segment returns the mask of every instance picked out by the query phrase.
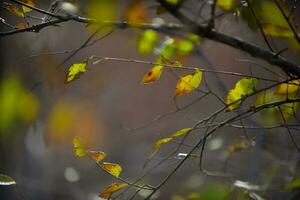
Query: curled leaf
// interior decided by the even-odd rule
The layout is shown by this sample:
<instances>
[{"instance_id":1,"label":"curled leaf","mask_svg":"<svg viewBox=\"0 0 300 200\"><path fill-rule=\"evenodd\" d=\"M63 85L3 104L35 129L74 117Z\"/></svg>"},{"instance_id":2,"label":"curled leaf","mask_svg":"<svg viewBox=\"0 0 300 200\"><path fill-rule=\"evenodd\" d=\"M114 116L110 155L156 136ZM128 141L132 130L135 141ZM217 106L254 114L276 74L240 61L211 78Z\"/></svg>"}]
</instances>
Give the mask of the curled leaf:
<instances>
[{"instance_id":1,"label":"curled leaf","mask_svg":"<svg viewBox=\"0 0 300 200\"><path fill-rule=\"evenodd\" d=\"M96 162L97 162L97 163L101 161L105 158L107 154L105 152L99 151L87 151L86 154L92 159Z\"/></svg>"},{"instance_id":2,"label":"curled leaf","mask_svg":"<svg viewBox=\"0 0 300 200\"><path fill-rule=\"evenodd\" d=\"M2 174L0 174L0 185L3 185L1 186L6 185L15 185L16 183L16 181L12 178L6 175Z\"/></svg>"},{"instance_id":3,"label":"curled leaf","mask_svg":"<svg viewBox=\"0 0 300 200\"><path fill-rule=\"evenodd\" d=\"M105 199L109 199L110 196L114 193L122 189L128 185L129 184L123 183L114 183L110 185L102 191L99 195L99 197Z\"/></svg>"},{"instance_id":4,"label":"curled leaf","mask_svg":"<svg viewBox=\"0 0 300 200\"><path fill-rule=\"evenodd\" d=\"M103 162L101 165L102 168L106 171L112 175L116 177L120 177L119 176L122 171L122 167L118 164L106 162Z\"/></svg>"},{"instance_id":5,"label":"curled leaf","mask_svg":"<svg viewBox=\"0 0 300 200\"><path fill-rule=\"evenodd\" d=\"M176 85L175 94L175 96L178 96L192 92L194 90L199 87L200 84L202 79L202 71L199 69L195 69L195 73L192 74L188 74L181 77L180 78Z\"/></svg>"},{"instance_id":6,"label":"curled leaf","mask_svg":"<svg viewBox=\"0 0 300 200\"><path fill-rule=\"evenodd\" d=\"M75 150L75 154L77 157L81 157L85 156L86 152L84 146L83 148L83 143L81 139L77 137L73 138L73 146Z\"/></svg>"},{"instance_id":7,"label":"curled leaf","mask_svg":"<svg viewBox=\"0 0 300 200\"><path fill-rule=\"evenodd\" d=\"M159 65L155 65L157 66L152 67L148 73L143 77L143 84L147 84L152 83L158 80L159 80L160 77L163 71L163 69L164 67Z\"/></svg>"},{"instance_id":8,"label":"curled leaf","mask_svg":"<svg viewBox=\"0 0 300 200\"><path fill-rule=\"evenodd\" d=\"M190 132L192 129L193 128L184 128L186 129L182 129L171 135L172 138L176 138L186 134Z\"/></svg>"},{"instance_id":9,"label":"curled leaf","mask_svg":"<svg viewBox=\"0 0 300 200\"><path fill-rule=\"evenodd\" d=\"M227 112L237 108L240 104L243 101L240 99L253 93L254 93L256 85L257 85L257 79L255 78L242 78L236 83L234 89L230 90L227 96L226 102L227 106Z\"/></svg>"},{"instance_id":10,"label":"curled leaf","mask_svg":"<svg viewBox=\"0 0 300 200\"><path fill-rule=\"evenodd\" d=\"M147 167L146 166L151 159L158 150L160 149L161 145L169 142L174 138L163 138L161 139L156 141L153 145L151 151L148 156L145 162L143 167Z\"/></svg>"}]
</instances>

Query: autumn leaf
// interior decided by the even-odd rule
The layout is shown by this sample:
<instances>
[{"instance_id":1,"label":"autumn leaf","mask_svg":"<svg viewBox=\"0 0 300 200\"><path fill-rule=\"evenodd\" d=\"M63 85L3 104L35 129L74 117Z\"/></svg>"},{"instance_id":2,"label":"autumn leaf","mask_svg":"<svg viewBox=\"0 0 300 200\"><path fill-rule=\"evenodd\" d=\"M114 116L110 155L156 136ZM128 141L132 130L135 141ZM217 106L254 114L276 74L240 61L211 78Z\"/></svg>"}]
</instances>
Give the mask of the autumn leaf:
<instances>
[{"instance_id":1,"label":"autumn leaf","mask_svg":"<svg viewBox=\"0 0 300 200\"><path fill-rule=\"evenodd\" d=\"M110 185L102 191L99 195L99 197L105 199L109 199L110 196L114 193L122 189L128 185L129 184L123 183L114 183Z\"/></svg>"},{"instance_id":2,"label":"autumn leaf","mask_svg":"<svg viewBox=\"0 0 300 200\"><path fill-rule=\"evenodd\" d=\"M0 174L0 186L9 185L15 185L16 183L16 181L12 178L6 175L2 174Z\"/></svg>"},{"instance_id":3,"label":"autumn leaf","mask_svg":"<svg viewBox=\"0 0 300 200\"><path fill-rule=\"evenodd\" d=\"M163 138L159 140L154 143L150 152L149 155L148 155L143 167L144 169L148 163L157 151L160 149L161 145L162 145L171 141L172 140L174 139L172 138Z\"/></svg>"},{"instance_id":4,"label":"autumn leaf","mask_svg":"<svg viewBox=\"0 0 300 200\"><path fill-rule=\"evenodd\" d=\"M23 0L24 3L30 6L34 7L35 5L34 0ZM22 6L23 12L25 13L33 11L32 10L32 9L26 6Z\"/></svg>"},{"instance_id":5,"label":"autumn leaf","mask_svg":"<svg viewBox=\"0 0 300 200\"><path fill-rule=\"evenodd\" d=\"M202 71L199 69L195 69L195 73L191 74L188 74L181 77L180 78L176 85L175 94L175 96L178 96L189 93L198 88L201 82L202 76Z\"/></svg>"},{"instance_id":6,"label":"autumn leaf","mask_svg":"<svg viewBox=\"0 0 300 200\"><path fill-rule=\"evenodd\" d=\"M75 154L77 157L81 157L85 156L86 152L84 146L83 148L83 143L81 139L77 137L73 138L73 146L75 150Z\"/></svg>"},{"instance_id":7,"label":"autumn leaf","mask_svg":"<svg viewBox=\"0 0 300 200\"><path fill-rule=\"evenodd\" d=\"M81 75L87 71L87 67L89 63L89 61L93 58L91 57L87 59L82 62L78 63L75 63L71 65L68 71L67 77L66 78L65 83L70 83L70 82L75 80L81 76Z\"/></svg>"},{"instance_id":8,"label":"autumn leaf","mask_svg":"<svg viewBox=\"0 0 300 200\"><path fill-rule=\"evenodd\" d=\"M97 163L101 161L105 158L107 154L105 152L99 151L87 151L86 154L92 159L96 162L97 162Z\"/></svg>"},{"instance_id":9,"label":"autumn leaf","mask_svg":"<svg viewBox=\"0 0 300 200\"><path fill-rule=\"evenodd\" d=\"M230 90L227 96L226 102L227 106L227 112L231 111L239 106L242 101L241 98L242 98L251 94L255 91L255 88L257 84L257 79L253 78L242 78L236 83L234 89Z\"/></svg>"},{"instance_id":10,"label":"autumn leaf","mask_svg":"<svg viewBox=\"0 0 300 200\"><path fill-rule=\"evenodd\" d=\"M122 167L118 164L106 162L102 162L104 163L101 163L101 167L106 171L112 175L116 177L120 177L119 176L122 171Z\"/></svg>"},{"instance_id":11,"label":"autumn leaf","mask_svg":"<svg viewBox=\"0 0 300 200\"><path fill-rule=\"evenodd\" d=\"M149 72L143 77L143 84L147 84L152 83L158 80L159 80L160 77L163 71L164 67L159 65L155 65L155 66L151 68Z\"/></svg>"},{"instance_id":12,"label":"autumn leaf","mask_svg":"<svg viewBox=\"0 0 300 200\"><path fill-rule=\"evenodd\" d=\"M296 79L298 80L289 81L288 83L283 83L277 86L275 93L278 94L292 94L298 91L299 91L300 87L299 89L300 83L300 79Z\"/></svg>"},{"instance_id":13,"label":"autumn leaf","mask_svg":"<svg viewBox=\"0 0 300 200\"><path fill-rule=\"evenodd\" d=\"M5 9L9 11L11 13L19 17L22 17L23 19L24 15L23 12L19 10L17 6L13 5L14 4L5 3L4 5Z\"/></svg>"},{"instance_id":14,"label":"autumn leaf","mask_svg":"<svg viewBox=\"0 0 300 200\"><path fill-rule=\"evenodd\" d=\"M176 138L186 134L190 132L192 129L193 128L184 128L186 129L182 129L171 135L172 138Z\"/></svg>"}]
</instances>

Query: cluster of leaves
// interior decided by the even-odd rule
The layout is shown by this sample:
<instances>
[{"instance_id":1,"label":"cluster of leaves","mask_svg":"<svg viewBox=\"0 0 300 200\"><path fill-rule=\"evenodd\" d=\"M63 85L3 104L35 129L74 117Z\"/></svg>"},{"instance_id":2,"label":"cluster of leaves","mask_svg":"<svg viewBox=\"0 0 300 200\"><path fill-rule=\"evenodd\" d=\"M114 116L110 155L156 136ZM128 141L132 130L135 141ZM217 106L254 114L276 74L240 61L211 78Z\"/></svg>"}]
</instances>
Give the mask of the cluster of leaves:
<instances>
[{"instance_id":1,"label":"cluster of leaves","mask_svg":"<svg viewBox=\"0 0 300 200\"><path fill-rule=\"evenodd\" d=\"M79 138L75 137L74 139L73 137L73 144L75 151L75 155L78 157L83 157L87 155L90 159L91 159L103 170L113 176L117 178L119 177L122 171L122 169L121 165L113 163L107 162L101 162L106 158L107 154L104 152L100 151L86 150L84 146L83 141ZM103 190L98 196L104 199L107 199L114 193L122 189L128 185L129 184L122 182L118 182L120 183L113 183Z\"/></svg>"}]
</instances>

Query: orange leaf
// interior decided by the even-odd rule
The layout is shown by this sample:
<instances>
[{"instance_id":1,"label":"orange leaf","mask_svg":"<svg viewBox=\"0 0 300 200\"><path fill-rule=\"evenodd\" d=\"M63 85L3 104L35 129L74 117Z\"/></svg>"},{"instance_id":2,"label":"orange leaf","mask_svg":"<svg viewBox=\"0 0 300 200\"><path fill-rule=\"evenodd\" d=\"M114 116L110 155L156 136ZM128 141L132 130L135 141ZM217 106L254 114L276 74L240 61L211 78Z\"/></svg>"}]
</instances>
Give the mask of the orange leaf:
<instances>
[{"instance_id":1,"label":"orange leaf","mask_svg":"<svg viewBox=\"0 0 300 200\"><path fill-rule=\"evenodd\" d=\"M163 71L163 66L157 65L153 67L152 67L148 73L143 77L143 84L147 84L152 83L158 80L159 80L160 77Z\"/></svg>"},{"instance_id":2,"label":"orange leaf","mask_svg":"<svg viewBox=\"0 0 300 200\"><path fill-rule=\"evenodd\" d=\"M120 177L119 176L122 171L122 167L118 164L106 162L103 162L101 165L102 168L106 171L112 175L116 177Z\"/></svg>"},{"instance_id":3,"label":"orange leaf","mask_svg":"<svg viewBox=\"0 0 300 200\"><path fill-rule=\"evenodd\" d=\"M88 151L86 152L88 156L96 162L97 162L97 163L101 161L105 158L107 154L105 152L99 151Z\"/></svg>"},{"instance_id":4,"label":"orange leaf","mask_svg":"<svg viewBox=\"0 0 300 200\"><path fill-rule=\"evenodd\" d=\"M114 193L122 189L128 185L129 184L123 183L114 183L110 185L107 188L99 194L99 197L105 199L109 199L110 196Z\"/></svg>"}]
</instances>

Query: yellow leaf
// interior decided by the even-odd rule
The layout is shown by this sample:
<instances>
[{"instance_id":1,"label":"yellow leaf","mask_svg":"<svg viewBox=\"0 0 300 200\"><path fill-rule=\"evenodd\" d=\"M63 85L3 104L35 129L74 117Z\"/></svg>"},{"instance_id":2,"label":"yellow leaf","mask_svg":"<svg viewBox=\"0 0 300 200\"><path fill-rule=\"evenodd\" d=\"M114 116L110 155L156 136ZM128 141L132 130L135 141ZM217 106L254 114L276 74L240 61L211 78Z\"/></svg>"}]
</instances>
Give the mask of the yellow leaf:
<instances>
[{"instance_id":1,"label":"yellow leaf","mask_svg":"<svg viewBox=\"0 0 300 200\"><path fill-rule=\"evenodd\" d=\"M114 183L110 185L107 188L99 194L99 197L105 199L109 199L110 196L114 193L122 189L128 185L129 184L123 183Z\"/></svg>"},{"instance_id":2,"label":"yellow leaf","mask_svg":"<svg viewBox=\"0 0 300 200\"><path fill-rule=\"evenodd\" d=\"M175 96L178 96L189 93L198 88L201 82L202 76L202 71L199 70L201 69L196 69L196 72L192 74L188 74L181 77L177 83L175 91Z\"/></svg>"},{"instance_id":3,"label":"yellow leaf","mask_svg":"<svg viewBox=\"0 0 300 200\"><path fill-rule=\"evenodd\" d=\"M158 35L157 32L151 29L146 29L148 30L143 31L139 38L138 45L138 47L139 53L144 54L144 55L152 53L153 50L156 44L158 39Z\"/></svg>"},{"instance_id":4,"label":"yellow leaf","mask_svg":"<svg viewBox=\"0 0 300 200\"><path fill-rule=\"evenodd\" d=\"M118 164L113 163L103 162L101 165L102 168L112 175L116 177L120 177L119 176L122 171L122 167Z\"/></svg>"},{"instance_id":5,"label":"yellow leaf","mask_svg":"<svg viewBox=\"0 0 300 200\"><path fill-rule=\"evenodd\" d=\"M283 83L279 85L276 89L275 93L278 94L292 94L298 91L299 91L300 87L299 89L300 83L300 79L296 80L294 80L287 83Z\"/></svg>"},{"instance_id":6,"label":"yellow leaf","mask_svg":"<svg viewBox=\"0 0 300 200\"><path fill-rule=\"evenodd\" d=\"M228 11L228 12L232 11L237 8L238 5L237 0L217 0L217 6L224 10L224 11Z\"/></svg>"},{"instance_id":7,"label":"yellow leaf","mask_svg":"<svg viewBox=\"0 0 300 200\"><path fill-rule=\"evenodd\" d=\"M148 73L143 77L143 84L147 84L152 83L158 80L159 80L160 77L163 71L163 69L164 67L159 65L155 65L157 66L152 67Z\"/></svg>"},{"instance_id":8,"label":"yellow leaf","mask_svg":"<svg viewBox=\"0 0 300 200\"><path fill-rule=\"evenodd\" d=\"M174 138L163 138L159 140L154 143L152 147L151 151L148 156L145 162L143 167L147 167L146 166L150 160L159 149L160 149L161 145L169 142Z\"/></svg>"},{"instance_id":9,"label":"yellow leaf","mask_svg":"<svg viewBox=\"0 0 300 200\"><path fill-rule=\"evenodd\" d=\"M87 71L87 66L89 61L88 59L80 63L75 63L70 66L69 71L66 78L65 82L68 83L75 80L75 79L79 78L79 76Z\"/></svg>"},{"instance_id":10,"label":"yellow leaf","mask_svg":"<svg viewBox=\"0 0 300 200\"><path fill-rule=\"evenodd\" d=\"M24 3L30 6L34 7L35 5L34 1L32 0L23 0ZM25 13L30 12L33 10L31 8L24 6L22 6L23 12Z\"/></svg>"},{"instance_id":11,"label":"yellow leaf","mask_svg":"<svg viewBox=\"0 0 300 200\"><path fill-rule=\"evenodd\" d=\"M86 152L88 156L96 162L97 162L97 163L101 161L105 158L107 154L105 152L99 151L88 151Z\"/></svg>"},{"instance_id":12,"label":"yellow leaf","mask_svg":"<svg viewBox=\"0 0 300 200\"><path fill-rule=\"evenodd\" d=\"M255 88L257 83L257 79L253 78L242 78L236 83L234 89L230 90L227 96L226 102L227 106L227 112L237 108L240 104L242 102L241 98L247 96L251 94L255 91Z\"/></svg>"},{"instance_id":13,"label":"yellow leaf","mask_svg":"<svg viewBox=\"0 0 300 200\"><path fill-rule=\"evenodd\" d=\"M83 143L81 139L77 137L74 137L73 140L73 146L75 150L75 154L77 157L81 157L85 156L86 152L84 146L83 148Z\"/></svg>"},{"instance_id":14,"label":"yellow leaf","mask_svg":"<svg viewBox=\"0 0 300 200\"><path fill-rule=\"evenodd\" d=\"M174 138L179 137L188 133L193 129L191 128L187 128L180 130L173 134L172 135L171 137Z\"/></svg>"}]
</instances>

